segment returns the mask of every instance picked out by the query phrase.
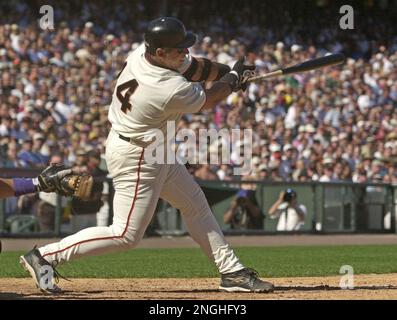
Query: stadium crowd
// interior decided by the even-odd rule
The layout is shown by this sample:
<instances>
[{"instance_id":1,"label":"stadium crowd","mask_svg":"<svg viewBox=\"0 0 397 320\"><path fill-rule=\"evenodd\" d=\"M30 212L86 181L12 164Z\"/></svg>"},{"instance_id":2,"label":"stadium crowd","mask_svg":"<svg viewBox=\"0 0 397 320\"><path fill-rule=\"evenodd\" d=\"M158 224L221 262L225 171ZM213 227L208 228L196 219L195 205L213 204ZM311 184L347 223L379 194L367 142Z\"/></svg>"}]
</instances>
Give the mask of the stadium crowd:
<instances>
[{"instance_id":1,"label":"stadium crowd","mask_svg":"<svg viewBox=\"0 0 397 320\"><path fill-rule=\"evenodd\" d=\"M326 1L314 1L312 10L300 2L282 2L268 10L269 1L232 2L225 9L217 2L176 1L151 1L149 7L144 1L92 2L69 1L63 2L47 1L55 10L55 25L53 30L41 30L39 24L39 1L0 2L0 166L6 168L40 168L47 165L51 156L59 156L66 165L83 166L88 163L91 152L104 154L104 142L110 127L107 118L115 78L129 52L142 42L142 34L148 21L164 13L179 17L188 27L199 34L199 40L191 50L192 55L206 57L232 66L238 58L245 55L250 63L255 63L258 74L332 52L344 52L348 58L345 65L307 73L251 84L245 92L234 93L213 111L184 116L179 128L203 129L210 128L253 129L253 168L248 178L276 181L340 181L397 183L397 33L393 19L397 8L386 1L380 1L375 4L370 1L361 2L356 15L360 17L354 30L340 30L339 25L339 7ZM190 168L197 178L227 180L238 178L232 175L232 165L194 165ZM208 148L217 153L223 144L215 143Z\"/></svg>"}]
</instances>

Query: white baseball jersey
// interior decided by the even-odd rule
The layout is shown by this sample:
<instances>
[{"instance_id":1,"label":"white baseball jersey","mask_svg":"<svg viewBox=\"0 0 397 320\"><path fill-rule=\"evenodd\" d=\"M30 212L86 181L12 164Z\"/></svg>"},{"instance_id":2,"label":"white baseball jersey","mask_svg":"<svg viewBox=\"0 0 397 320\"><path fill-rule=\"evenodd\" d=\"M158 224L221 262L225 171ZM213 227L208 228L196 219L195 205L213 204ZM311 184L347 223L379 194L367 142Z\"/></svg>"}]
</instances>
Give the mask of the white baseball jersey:
<instances>
[{"instance_id":1,"label":"white baseball jersey","mask_svg":"<svg viewBox=\"0 0 397 320\"><path fill-rule=\"evenodd\" d=\"M190 55L187 55L184 64L178 72L153 65L145 58L145 47L143 44L127 57L126 64L117 81L116 88L113 95L109 111L109 119L114 130L126 137L132 138L136 141L148 141L150 132L150 129L160 129L166 137L166 131L167 121L178 121L183 113L194 113L199 111L204 104L206 99L204 90L200 84L187 81L181 74L187 70L192 60ZM122 101L127 95L128 100L124 106Z\"/></svg>"}]
</instances>

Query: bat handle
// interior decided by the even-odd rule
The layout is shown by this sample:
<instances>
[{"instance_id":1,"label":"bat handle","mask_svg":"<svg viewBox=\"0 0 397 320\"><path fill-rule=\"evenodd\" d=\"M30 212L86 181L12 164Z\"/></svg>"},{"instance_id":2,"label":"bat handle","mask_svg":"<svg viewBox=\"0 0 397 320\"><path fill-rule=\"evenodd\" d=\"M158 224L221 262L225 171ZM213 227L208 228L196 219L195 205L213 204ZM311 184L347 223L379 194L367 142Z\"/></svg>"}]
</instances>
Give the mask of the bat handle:
<instances>
[{"instance_id":1,"label":"bat handle","mask_svg":"<svg viewBox=\"0 0 397 320\"><path fill-rule=\"evenodd\" d=\"M268 79L269 78L273 78L279 76L281 76L283 73L284 72L280 69L266 74L253 77L250 78L246 81L249 82L254 82L260 80Z\"/></svg>"},{"instance_id":2,"label":"bat handle","mask_svg":"<svg viewBox=\"0 0 397 320\"><path fill-rule=\"evenodd\" d=\"M254 76L255 74L255 72L250 70L245 70L243 73L243 78L250 78Z\"/></svg>"}]
</instances>

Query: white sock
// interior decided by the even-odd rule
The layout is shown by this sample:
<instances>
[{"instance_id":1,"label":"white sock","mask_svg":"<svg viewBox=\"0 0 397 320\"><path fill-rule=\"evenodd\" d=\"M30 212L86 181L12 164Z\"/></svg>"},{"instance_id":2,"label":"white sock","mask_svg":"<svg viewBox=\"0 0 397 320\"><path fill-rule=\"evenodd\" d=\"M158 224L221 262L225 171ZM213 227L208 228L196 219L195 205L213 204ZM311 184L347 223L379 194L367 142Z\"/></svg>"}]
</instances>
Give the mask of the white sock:
<instances>
[{"instance_id":1,"label":"white sock","mask_svg":"<svg viewBox=\"0 0 397 320\"><path fill-rule=\"evenodd\" d=\"M225 245L220 247L213 253L214 261L220 273L222 274L235 272L245 268L240 262L236 255L235 255L233 250L231 249L229 245Z\"/></svg>"}]
</instances>

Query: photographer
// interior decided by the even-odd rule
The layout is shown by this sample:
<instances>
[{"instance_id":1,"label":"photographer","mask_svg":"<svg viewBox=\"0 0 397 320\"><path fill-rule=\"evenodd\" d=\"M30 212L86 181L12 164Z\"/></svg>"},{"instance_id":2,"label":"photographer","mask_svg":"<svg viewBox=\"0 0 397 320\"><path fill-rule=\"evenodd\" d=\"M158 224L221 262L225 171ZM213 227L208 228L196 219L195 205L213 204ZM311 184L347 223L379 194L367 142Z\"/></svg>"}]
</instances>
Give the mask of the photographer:
<instances>
[{"instance_id":1,"label":"photographer","mask_svg":"<svg viewBox=\"0 0 397 320\"><path fill-rule=\"evenodd\" d=\"M281 191L279 197L275 203L271 207L268 213L270 217L275 218L279 218L277 226L277 231L294 231L299 230L304 223L305 216L307 212L306 207L302 204L298 205L296 192L293 189L289 188L284 191Z\"/></svg>"},{"instance_id":2,"label":"photographer","mask_svg":"<svg viewBox=\"0 0 397 320\"><path fill-rule=\"evenodd\" d=\"M261 211L255 198L255 190L247 190L241 189L233 200L229 209L225 212L224 217L224 224L230 224L231 229L263 229L263 222L264 216Z\"/></svg>"}]
</instances>

